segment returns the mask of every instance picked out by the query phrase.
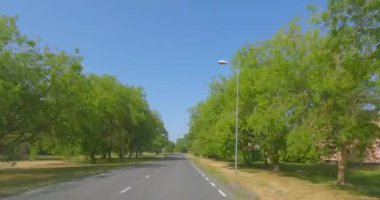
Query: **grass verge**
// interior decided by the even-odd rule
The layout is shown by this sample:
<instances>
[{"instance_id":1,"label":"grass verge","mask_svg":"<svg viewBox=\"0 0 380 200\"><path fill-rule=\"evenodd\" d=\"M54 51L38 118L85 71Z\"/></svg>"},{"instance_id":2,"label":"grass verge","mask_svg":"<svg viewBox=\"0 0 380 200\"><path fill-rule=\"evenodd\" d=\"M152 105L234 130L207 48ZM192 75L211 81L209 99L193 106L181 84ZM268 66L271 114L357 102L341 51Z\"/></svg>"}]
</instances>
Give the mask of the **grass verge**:
<instances>
[{"instance_id":1,"label":"grass verge","mask_svg":"<svg viewBox=\"0 0 380 200\"><path fill-rule=\"evenodd\" d=\"M193 160L197 165L211 172L224 179L224 183L232 184L236 184L256 195L258 199L273 199L278 200L289 199L341 200L368 200L379 199L380 177L380 169L376 168L368 169L351 168L348 177L349 185L342 187L335 186L335 166L312 164L294 164L286 163L281 165L282 172L278 173L274 173L262 163L256 163L248 167L241 167L236 176L229 162L217 161L193 156L189 154L189 158ZM244 198L248 199L253 197L245 196Z\"/></svg>"},{"instance_id":2,"label":"grass verge","mask_svg":"<svg viewBox=\"0 0 380 200\"><path fill-rule=\"evenodd\" d=\"M29 161L20 166L28 165L28 168L20 167L0 169L0 197L12 196L26 191L48 186L55 183L67 181L102 173L115 169L122 168L137 163L147 162L159 159L162 157L148 156L135 159L128 159L121 161L117 159L114 159L109 162L107 161L100 160L95 164L91 164L86 161L60 161L58 165L45 162L42 164L38 161Z\"/></svg>"}]
</instances>

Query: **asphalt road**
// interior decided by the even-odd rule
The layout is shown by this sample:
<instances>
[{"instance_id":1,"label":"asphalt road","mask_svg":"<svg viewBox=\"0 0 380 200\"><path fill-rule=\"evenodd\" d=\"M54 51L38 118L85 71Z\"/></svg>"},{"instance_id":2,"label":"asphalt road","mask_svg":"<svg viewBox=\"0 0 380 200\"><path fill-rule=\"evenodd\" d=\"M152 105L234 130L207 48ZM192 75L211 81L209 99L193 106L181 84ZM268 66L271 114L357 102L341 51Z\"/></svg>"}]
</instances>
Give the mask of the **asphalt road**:
<instances>
[{"instance_id":1,"label":"asphalt road","mask_svg":"<svg viewBox=\"0 0 380 200\"><path fill-rule=\"evenodd\" d=\"M233 199L227 189L213 180L195 166L181 154L174 154L167 157L167 159L145 164L140 164L91 177L84 178L79 180L56 184L56 185L38 190L31 191L8 199L21 200L94 200L214 200Z\"/></svg>"}]
</instances>

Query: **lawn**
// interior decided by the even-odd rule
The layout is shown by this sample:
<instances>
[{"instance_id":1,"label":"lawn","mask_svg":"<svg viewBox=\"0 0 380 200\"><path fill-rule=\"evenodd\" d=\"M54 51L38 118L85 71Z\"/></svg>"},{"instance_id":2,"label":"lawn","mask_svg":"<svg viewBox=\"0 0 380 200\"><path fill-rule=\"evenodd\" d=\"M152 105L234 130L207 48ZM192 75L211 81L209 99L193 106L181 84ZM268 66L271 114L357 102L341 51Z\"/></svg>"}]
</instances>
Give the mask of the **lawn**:
<instances>
[{"instance_id":1,"label":"lawn","mask_svg":"<svg viewBox=\"0 0 380 200\"><path fill-rule=\"evenodd\" d=\"M346 199L380 199L380 168L376 167L368 167L360 168L357 166L350 167L347 178L349 183L347 186L339 187L335 184L336 171L336 167L332 165L322 164L305 164L283 163L280 167L281 173L275 173L271 171L270 167L264 165L264 163L255 163L250 166L239 166L240 169L237 175L235 175L231 164L227 162L213 160L196 157L189 155L190 158L203 169L210 172L219 177L229 185L239 185L245 189L255 194L261 199L321 199L325 200ZM246 199L251 199L246 194Z\"/></svg>"},{"instance_id":2,"label":"lawn","mask_svg":"<svg viewBox=\"0 0 380 200\"><path fill-rule=\"evenodd\" d=\"M344 190L351 191L368 196L371 196L380 198L380 166L363 166L363 167L351 165L348 169L347 173L347 177L348 185L339 187L335 185L336 175L336 166L332 164L314 163L281 163L281 170L280 174L286 176L295 177L315 183L327 183L334 187L338 189ZM243 170L248 171L251 169L260 169L264 170L271 171L270 166L265 166L264 163L258 162L242 168Z\"/></svg>"},{"instance_id":3,"label":"lawn","mask_svg":"<svg viewBox=\"0 0 380 200\"><path fill-rule=\"evenodd\" d=\"M66 161L62 160L40 161L24 161L16 162L16 165L10 167L9 163L1 163L0 174L0 197L13 195L33 189L44 187L56 183L76 179L109 171L115 169L125 167L135 163L152 161L153 160L160 159L160 157L150 156L146 156L139 158L127 159L123 161L116 159L110 161L98 160L96 164L91 164L87 161Z\"/></svg>"}]
</instances>

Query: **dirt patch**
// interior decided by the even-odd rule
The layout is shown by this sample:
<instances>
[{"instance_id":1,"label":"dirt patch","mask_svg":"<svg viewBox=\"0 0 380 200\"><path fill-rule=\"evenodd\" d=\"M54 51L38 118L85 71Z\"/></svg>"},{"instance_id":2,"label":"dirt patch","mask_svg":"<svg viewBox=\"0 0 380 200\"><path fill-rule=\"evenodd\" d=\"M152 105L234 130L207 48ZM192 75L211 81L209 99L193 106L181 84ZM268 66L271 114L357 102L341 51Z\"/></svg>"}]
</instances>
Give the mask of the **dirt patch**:
<instances>
[{"instance_id":1,"label":"dirt patch","mask_svg":"<svg viewBox=\"0 0 380 200\"><path fill-rule=\"evenodd\" d=\"M293 177L289 177L259 169L248 169L235 174L233 169L229 167L229 163L221 161L216 161L208 159L196 157L192 155L187 155L199 165L206 167L211 167L227 180L238 183L243 187L257 195L259 199L282 200L307 199L310 200L373 200L378 199L364 196L359 196L350 192L341 190L334 189L331 184L323 183L324 184L317 183L313 183Z\"/></svg>"}]
</instances>

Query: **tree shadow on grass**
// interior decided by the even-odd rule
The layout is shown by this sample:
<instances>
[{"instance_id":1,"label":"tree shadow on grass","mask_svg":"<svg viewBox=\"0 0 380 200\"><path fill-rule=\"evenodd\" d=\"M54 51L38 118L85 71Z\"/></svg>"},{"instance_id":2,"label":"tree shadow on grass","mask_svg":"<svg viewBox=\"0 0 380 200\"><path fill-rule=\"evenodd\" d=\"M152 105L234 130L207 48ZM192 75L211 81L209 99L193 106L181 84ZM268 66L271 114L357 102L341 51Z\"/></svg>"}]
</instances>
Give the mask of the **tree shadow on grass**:
<instances>
[{"instance_id":1,"label":"tree shadow on grass","mask_svg":"<svg viewBox=\"0 0 380 200\"><path fill-rule=\"evenodd\" d=\"M380 198L380 169L376 170L361 170L355 169L357 170L350 170L348 173L347 179L349 184L350 185L341 187L341 189L354 191L362 194L375 197Z\"/></svg>"},{"instance_id":2,"label":"tree shadow on grass","mask_svg":"<svg viewBox=\"0 0 380 200\"><path fill-rule=\"evenodd\" d=\"M309 181L313 183L325 183L329 184L333 188L348 191L360 194L367 196L380 198L380 167L366 167L350 166L347 172L347 180L348 184L344 186L337 186L335 183L336 179L337 169L336 165L323 163L282 163L280 166L280 170L279 174L285 176L295 177L300 179ZM272 170L270 165L266 166L261 162L256 162L258 163L253 163L248 166L240 166L242 171L246 171L251 173L255 173L255 169L270 171Z\"/></svg>"}]
</instances>

